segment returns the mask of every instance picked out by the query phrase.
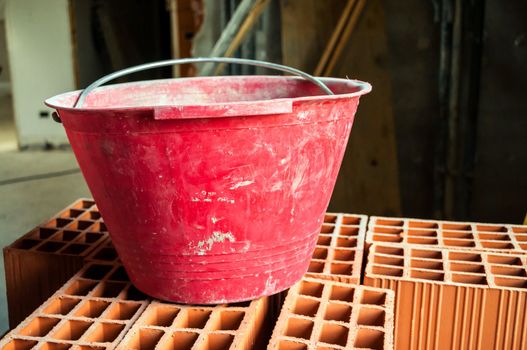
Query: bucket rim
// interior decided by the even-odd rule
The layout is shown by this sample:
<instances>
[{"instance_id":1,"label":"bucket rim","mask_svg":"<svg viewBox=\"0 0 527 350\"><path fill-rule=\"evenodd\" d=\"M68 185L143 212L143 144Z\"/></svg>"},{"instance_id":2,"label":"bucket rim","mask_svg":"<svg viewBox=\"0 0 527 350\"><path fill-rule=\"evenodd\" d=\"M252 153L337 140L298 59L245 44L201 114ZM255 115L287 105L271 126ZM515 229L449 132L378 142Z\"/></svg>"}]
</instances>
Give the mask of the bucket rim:
<instances>
[{"instance_id":1,"label":"bucket rim","mask_svg":"<svg viewBox=\"0 0 527 350\"><path fill-rule=\"evenodd\" d=\"M60 101L75 96L79 96L83 90L77 90L61 93L48 98L44 101L45 105L58 111L79 112L132 112L151 111L157 108L200 107L242 106L255 103L267 103L271 104L276 102L285 101L292 103L311 101L322 101L346 99L360 96L371 92L372 88L370 83L359 80L346 78L320 77L321 80L326 83L344 83L349 84L358 89L353 92L341 94L328 95L324 94L311 96L289 97L270 99L264 99L245 101L222 102L191 104L161 104L138 106L108 106L81 108L77 108L73 107L74 99L72 104L67 105ZM96 88L92 93L135 85L160 84L167 82L190 80L210 80L235 79L249 80L250 79L270 79L296 81L305 81L304 78L291 76L263 75L236 75L232 76L208 76L175 78L144 80L124 83L110 84Z\"/></svg>"}]
</instances>

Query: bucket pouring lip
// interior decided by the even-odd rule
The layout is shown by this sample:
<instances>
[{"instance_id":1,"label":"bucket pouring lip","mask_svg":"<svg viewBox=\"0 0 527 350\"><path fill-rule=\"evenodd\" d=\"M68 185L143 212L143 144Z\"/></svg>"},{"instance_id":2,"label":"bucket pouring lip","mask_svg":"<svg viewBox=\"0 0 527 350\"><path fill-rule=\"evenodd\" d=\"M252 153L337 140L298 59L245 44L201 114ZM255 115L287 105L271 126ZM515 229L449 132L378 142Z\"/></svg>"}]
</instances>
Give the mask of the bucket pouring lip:
<instances>
[{"instance_id":1,"label":"bucket pouring lip","mask_svg":"<svg viewBox=\"0 0 527 350\"><path fill-rule=\"evenodd\" d=\"M56 95L45 100L47 106L58 111L67 111L72 113L99 112L138 112L153 111L155 119L161 120L166 119L182 119L242 116L292 113L294 103L310 101L327 101L353 98L369 93L372 89L371 84L359 80L338 78L318 78L330 87L335 86L342 86L349 87L350 92L337 92L333 95L326 95L321 90L321 95L312 95L293 97L217 102L189 103L148 104L142 105L91 106L79 108L74 107L75 102L82 90L72 91ZM177 82L185 82L189 83L207 80L215 80L216 82L224 80L234 81L238 80L271 81L275 79L290 83L294 81L305 82L302 78L289 76L273 76L265 75L253 76L222 76L177 78L150 80L106 85L95 89L92 94L111 92L116 90L137 87L145 87Z\"/></svg>"}]
</instances>

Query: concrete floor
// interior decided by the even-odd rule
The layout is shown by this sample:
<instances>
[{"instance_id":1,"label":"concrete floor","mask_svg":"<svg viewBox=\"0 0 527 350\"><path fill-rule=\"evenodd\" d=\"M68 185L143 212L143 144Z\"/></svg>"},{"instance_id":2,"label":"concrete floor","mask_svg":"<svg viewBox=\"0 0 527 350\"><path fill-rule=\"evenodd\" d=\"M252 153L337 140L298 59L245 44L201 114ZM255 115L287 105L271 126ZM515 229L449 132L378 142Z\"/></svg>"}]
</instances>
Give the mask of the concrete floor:
<instances>
[{"instance_id":1,"label":"concrete floor","mask_svg":"<svg viewBox=\"0 0 527 350\"><path fill-rule=\"evenodd\" d=\"M8 245L16 239L72 202L79 197L91 197L71 150L39 151L16 151L16 133L12 119L10 96L0 96L0 248ZM0 264L0 336L8 329L8 321L3 260L3 255Z\"/></svg>"}]
</instances>

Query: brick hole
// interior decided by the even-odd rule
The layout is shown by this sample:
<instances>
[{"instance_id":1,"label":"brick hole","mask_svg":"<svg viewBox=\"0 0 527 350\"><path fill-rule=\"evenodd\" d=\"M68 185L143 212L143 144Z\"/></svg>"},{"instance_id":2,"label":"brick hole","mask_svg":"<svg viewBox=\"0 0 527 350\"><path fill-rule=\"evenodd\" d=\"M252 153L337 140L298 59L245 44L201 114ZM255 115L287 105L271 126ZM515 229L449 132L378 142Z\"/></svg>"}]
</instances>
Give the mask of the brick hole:
<instances>
[{"instance_id":1,"label":"brick hole","mask_svg":"<svg viewBox=\"0 0 527 350\"><path fill-rule=\"evenodd\" d=\"M96 318L100 316L106 309L110 304L109 302L92 300L86 300L75 313L75 317L76 316L91 318Z\"/></svg>"},{"instance_id":2,"label":"brick hole","mask_svg":"<svg viewBox=\"0 0 527 350\"><path fill-rule=\"evenodd\" d=\"M73 219L78 217L84 213L85 212L84 210L74 209L70 209L60 214L61 217L71 218Z\"/></svg>"},{"instance_id":3,"label":"brick hole","mask_svg":"<svg viewBox=\"0 0 527 350\"><path fill-rule=\"evenodd\" d=\"M355 227L341 226L338 234L342 236L357 236L359 232L359 228Z\"/></svg>"},{"instance_id":4,"label":"brick hole","mask_svg":"<svg viewBox=\"0 0 527 350\"><path fill-rule=\"evenodd\" d=\"M447 231L443 231L442 235L446 238L468 239L472 239L474 238L473 234L472 234L468 232L463 232Z\"/></svg>"},{"instance_id":5,"label":"brick hole","mask_svg":"<svg viewBox=\"0 0 527 350\"><path fill-rule=\"evenodd\" d=\"M95 205L95 203L94 201L86 200L82 200L81 202L75 205L75 207L84 209L88 209Z\"/></svg>"},{"instance_id":6,"label":"brick hole","mask_svg":"<svg viewBox=\"0 0 527 350\"><path fill-rule=\"evenodd\" d=\"M375 251L377 253L389 255L402 256L404 255L404 250L401 248L390 247L382 246L377 246Z\"/></svg>"},{"instance_id":7,"label":"brick hole","mask_svg":"<svg viewBox=\"0 0 527 350\"><path fill-rule=\"evenodd\" d=\"M497 241L487 241L481 240L480 242L482 246L482 247L492 249L513 249L514 247L514 245L513 244L509 242Z\"/></svg>"},{"instance_id":8,"label":"brick hole","mask_svg":"<svg viewBox=\"0 0 527 350\"><path fill-rule=\"evenodd\" d=\"M466 224L452 223L444 223L441 225L443 230L447 230L466 231L470 231L471 229L471 225Z\"/></svg>"},{"instance_id":9,"label":"brick hole","mask_svg":"<svg viewBox=\"0 0 527 350\"><path fill-rule=\"evenodd\" d=\"M129 281L129 277L124 267L120 266L119 268L108 277L108 280L117 281L122 281L126 282Z\"/></svg>"},{"instance_id":10,"label":"brick hole","mask_svg":"<svg viewBox=\"0 0 527 350\"><path fill-rule=\"evenodd\" d=\"M342 224L347 225L359 225L361 221L361 218L359 217L344 215L342 220Z\"/></svg>"},{"instance_id":11,"label":"brick hole","mask_svg":"<svg viewBox=\"0 0 527 350\"><path fill-rule=\"evenodd\" d=\"M61 234L59 238L60 240L65 241L71 241L77 238L82 232L80 231L68 230L64 230Z\"/></svg>"},{"instance_id":12,"label":"brick hole","mask_svg":"<svg viewBox=\"0 0 527 350\"><path fill-rule=\"evenodd\" d=\"M108 232L108 230L106 224L102 222L100 222L98 227L98 231L101 232Z\"/></svg>"},{"instance_id":13,"label":"brick hole","mask_svg":"<svg viewBox=\"0 0 527 350\"><path fill-rule=\"evenodd\" d=\"M475 247L475 244L473 240L463 239L444 239L443 241L445 245L445 246L464 247Z\"/></svg>"},{"instance_id":14,"label":"brick hole","mask_svg":"<svg viewBox=\"0 0 527 350\"><path fill-rule=\"evenodd\" d=\"M86 331L92 324L91 322L87 322L74 320L67 320L66 323L61 326L52 336L54 339L69 340L78 340Z\"/></svg>"},{"instance_id":15,"label":"brick hole","mask_svg":"<svg viewBox=\"0 0 527 350\"><path fill-rule=\"evenodd\" d=\"M94 224L94 223L90 221L79 220L70 225L70 228L82 231L87 229Z\"/></svg>"},{"instance_id":16,"label":"brick hole","mask_svg":"<svg viewBox=\"0 0 527 350\"><path fill-rule=\"evenodd\" d=\"M114 302L110 307L107 312L104 316L104 318L112 320L128 320L132 319L139 309L141 305L133 303L124 303Z\"/></svg>"},{"instance_id":17,"label":"brick hole","mask_svg":"<svg viewBox=\"0 0 527 350\"><path fill-rule=\"evenodd\" d=\"M39 239L46 239L52 236L59 231L56 229L49 228L45 228L41 227L42 228L38 228L37 234Z\"/></svg>"},{"instance_id":18,"label":"brick hole","mask_svg":"<svg viewBox=\"0 0 527 350\"><path fill-rule=\"evenodd\" d=\"M324 223L335 223L337 219L337 215L327 214L324 217Z\"/></svg>"},{"instance_id":19,"label":"brick hole","mask_svg":"<svg viewBox=\"0 0 527 350\"><path fill-rule=\"evenodd\" d=\"M403 241L403 238L399 236L390 235L378 234L374 234L373 236L373 240L376 242L384 242L395 243L399 243Z\"/></svg>"},{"instance_id":20,"label":"brick hole","mask_svg":"<svg viewBox=\"0 0 527 350\"><path fill-rule=\"evenodd\" d=\"M14 244L12 247L16 249L27 250L29 250L34 247L38 245L41 241L33 239L22 239Z\"/></svg>"},{"instance_id":21,"label":"brick hole","mask_svg":"<svg viewBox=\"0 0 527 350\"><path fill-rule=\"evenodd\" d=\"M520 248L520 249L525 250L527 250L527 244L519 244Z\"/></svg>"},{"instance_id":22,"label":"brick hole","mask_svg":"<svg viewBox=\"0 0 527 350\"><path fill-rule=\"evenodd\" d=\"M408 235L412 236L427 237L437 237L437 235L436 231L432 230L419 230L412 229L408 230Z\"/></svg>"},{"instance_id":23,"label":"brick hole","mask_svg":"<svg viewBox=\"0 0 527 350\"><path fill-rule=\"evenodd\" d=\"M438 224L434 222L417 221L411 220L410 219L408 226L410 228L431 228L435 229L438 228Z\"/></svg>"},{"instance_id":24,"label":"brick hole","mask_svg":"<svg viewBox=\"0 0 527 350\"><path fill-rule=\"evenodd\" d=\"M380 326L380 327L384 326L385 320L385 311L381 309L371 308L360 308L357 322L359 325L372 326Z\"/></svg>"},{"instance_id":25,"label":"brick hole","mask_svg":"<svg viewBox=\"0 0 527 350\"><path fill-rule=\"evenodd\" d=\"M355 252L354 250L342 249L337 249L335 250L334 251L334 260L337 261L354 261L355 257Z\"/></svg>"},{"instance_id":26,"label":"brick hole","mask_svg":"<svg viewBox=\"0 0 527 350\"><path fill-rule=\"evenodd\" d=\"M507 228L503 226L499 225L477 225L476 228L477 231L496 232L507 232Z\"/></svg>"},{"instance_id":27,"label":"brick hole","mask_svg":"<svg viewBox=\"0 0 527 350\"><path fill-rule=\"evenodd\" d=\"M514 233L526 233L527 235L527 226L514 226L511 228Z\"/></svg>"},{"instance_id":28,"label":"brick hole","mask_svg":"<svg viewBox=\"0 0 527 350\"><path fill-rule=\"evenodd\" d=\"M3 347L2 346L2 350L29 350L33 348L33 347L37 345L37 341L24 340L18 339L14 339L9 342Z\"/></svg>"},{"instance_id":29,"label":"brick hole","mask_svg":"<svg viewBox=\"0 0 527 350\"><path fill-rule=\"evenodd\" d=\"M48 227L50 227L61 228L66 226L72 222L73 222L73 220L64 218L57 218L50 221L45 225Z\"/></svg>"},{"instance_id":30,"label":"brick hole","mask_svg":"<svg viewBox=\"0 0 527 350\"><path fill-rule=\"evenodd\" d=\"M357 332L355 339L354 346L357 348L366 348L376 350L380 350L384 348L384 332L375 329L365 328L360 328Z\"/></svg>"},{"instance_id":31,"label":"brick hole","mask_svg":"<svg viewBox=\"0 0 527 350\"><path fill-rule=\"evenodd\" d=\"M98 323L93 331L89 335L86 340L90 342L105 343L110 343L115 341L119 336L125 327L125 324L109 323Z\"/></svg>"},{"instance_id":32,"label":"brick hole","mask_svg":"<svg viewBox=\"0 0 527 350\"><path fill-rule=\"evenodd\" d=\"M135 286L131 285L125 293L123 299L126 300L138 301L142 301L148 298L145 294L138 290Z\"/></svg>"},{"instance_id":33,"label":"brick hole","mask_svg":"<svg viewBox=\"0 0 527 350\"><path fill-rule=\"evenodd\" d=\"M38 337L44 337L60 322L60 318L41 317L37 317L32 320L29 324L20 331L20 335Z\"/></svg>"},{"instance_id":34,"label":"brick hole","mask_svg":"<svg viewBox=\"0 0 527 350\"><path fill-rule=\"evenodd\" d=\"M80 301L79 299L75 299L66 297L60 297L51 301L46 308L43 309L43 312L47 314L54 314L67 315Z\"/></svg>"},{"instance_id":35,"label":"brick hole","mask_svg":"<svg viewBox=\"0 0 527 350\"><path fill-rule=\"evenodd\" d=\"M420 260L418 260L412 259L410 265L413 268L427 269L438 270L443 270L443 266L442 262L438 261Z\"/></svg>"},{"instance_id":36,"label":"brick hole","mask_svg":"<svg viewBox=\"0 0 527 350\"><path fill-rule=\"evenodd\" d=\"M336 263L332 263L330 266L330 273L336 275L344 275L348 276L352 274L353 269L353 265L351 264Z\"/></svg>"},{"instance_id":37,"label":"brick hole","mask_svg":"<svg viewBox=\"0 0 527 350\"><path fill-rule=\"evenodd\" d=\"M374 227L372 231L375 233L389 234L394 235L399 235L404 232L403 229L399 228L387 227Z\"/></svg>"},{"instance_id":38,"label":"brick hole","mask_svg":"<svg viewBox=\"0 0 527 350\"><path fill-rule=\"evenodd\" d=\"M429 245L436 245L438 244L438 240L435 238L415 237L409 236L407 239L408 243L412 244Z\"/></svg>"},{"instance_id":39,"label":"brick hole","mask_svg":"<svg viewBox=\"0 0 527 350\"><path fill-rule=\"evenodd\" d=\"M90 211L89 214L89 218L92 220L97 220L101 218L101 214L97 211Z\"/></svg>"},{"instance_id":40,"label":"brick hole","mask_svg":"<svg viewBox=\"0 0 527 350\"><path fill-rule=\"evenodd\" d=\"M386 294L385 292L369 290L364 289L362 294L360 303L362 304L369 305L377 305L382 306L385 304L386 300Z\"/></svg>"},{"instance_id":41,"label":"brick hole","mask_svg":"<svg viewBox=\"0 0 527 350\"><path fill-rule=\"evenodd\" d=\"M202 329L207 322L211 314L211 310L187 309L183 309L185 310L181 310L181 316L176 319L175 326L177 328L187 328Z\"/></svg>"},{"instance_id":42,"label":"brick hole","mask_svg":"<svg viewBox=\"0 0 527 350\"><path fill-rule=\"evenodd\" d=\"M333 225L323 224L321 228L320 233L329 234L334 232L335 226Z\"/></svg>"},{"instance_id":43,"label":"brick hole","mask_svg":"<svg viewBox=\"0 0 527 350\"><path fill-rule=\"evenodd\" d=\"M93 257L93 259L103 261L112 261L116 260L118 256L116 251L112 248L102 248L101 250L96 253Z\"/></svg>"},{"instance_id":44,"label":"brick hole","mask_svg":"<svg viewBox=\"0 0 527 350\"><path fill-rule=\"evenodd\" d=\"M510 276L521 277L527 277L526 271L522 268L518 268L501 266L491 266L491 270L493 274L500 275Z\"/></svg>"},{"instance_id":45,"label":"brick hole","mask_svg":"<svg viewBox=\"0 0 527 350\"><path fill-rule=\"evenodd\" d=\"M420 270L414 270L412 269L410 273L410 277L413 278L418 279L422 279L436 281L443 281L444 279L444 273L440 272L434 272L427 270L428 271Z\"/></svg>"},{"instance_id":46,"label":"brick hole","mask_svg":"<svg viewBox=\"0 0 527 350\"><path fill-rule=\"evenodd\" d=\"M354 289L350 287L336 286L332 286L330 295L329 299L331 300L335 300L347 302L352 302L353 300L354 293Z\"/></svg>"},{"instance_id":47,"label":"brick hole","mask_svg":"<svg viewBox=\"0 0 527 350\"><path fill-rule=\"evenodd\" d=\"M101 282L97 288L95 290L93 294L94 297L110 298L114 298L118 296L123 290L126 286L126 284L125 283L113 282Z\"/></svg>"},{"instance_id":48,"label":"brick hole","mask_svg":"<svg viewBox=\"0 0 527 350\"><path fill-rule=\"evenodd\" d=\"M411 252L411 256L417 258L436 259L442 259L442 255L441 251L427 250L412 249Z\"/></svg>"},{"instance_id":49,"label":"brick hole","mask_svg":"<svg viewBox=\"0 0 527 350\"><path fill-rule=\"evenodd\" d=\"M239 327L246 313L242 311L224 311L220 313L218 320L219 321L214 330L238 330Z\"/></svg>"},{"instance_id":50,"label":"brick hole","mask_svg":"<svg viewBox=\"0 0 527 350\"><path fill-rule=\"evenodd\" d=\"M299 315L307 316L310 317L314 317L316 314L320 305L320 302L316 300L305 298L299 297L297 300L293 309L293 313Z\"/></svg>"},{"instance_id":51,"label":"brick hole","mask_svg":"<svg viewBox=\"0 0 527 350\"><path fill-rule=\"evenodd\" d=\"M193 346L198 338L199 334L190 332L177 331L172 334L171 339L165 347L161 346L159 350L191 350Z\"/></svg>"},{"instance_id":52,"label":"brick hole","mask_svg":"<svg viewBox=\"0 0 527 350\"><path fill-rule=\"evenodd\" d=\"M112 270L113 266L109 265L94 264L90 266L82 273L81 277L88 279L99 280L101 280Z\"/></svg>"},{"instance_id":53,"label":"brick hole","mask_svg":"<svg viewBox=\"0 0 527 350\"><path fill-rule=\"evenodd\" d=\"M494 277L494 281L497 286L513 288L527 288L527 279L519 278Z\"/></svg>"},{"instance_id":54,"label":"brick hole","mask_svg":"<svg viewBox=\"0 0 527 350\"><path fill-rule=\"evenodd\" d=\"M305 339L310 339L314 324L312 321L304 319L294 318L289 318L285 332L286 336Z\"/></svg>"},{"instance_id":55,"label":"brick hole","mask_svg":"<svg viewBox=\"0 0 527 350\"><path fill-rule=\"evenodd\" d=\"M202 350L228 350L233 342L235 336L231 334L209 334L206 339L206 341L197 349Z\"/></svg>"},{"instance_id":56,"label":"brick hole","mask_svg":"<svg viewBox=\"0 0 527 350\"><path fill-rule=\"evenodd\" d=\"M88 346L76 345L78 346L74 349L77 350L104 350L108 349L106 347L92 346Z\"/></svg>"},{"instance_id":57,"label":"brick hole","mask_svg":"<svg viewBox=\"0 0 527 350\"><path fill-rule=\"evenodd\" d=\"M474 273L484 273L485 271L484 266L479 264L465 263L457 263L454 262L450 263L450 269L453 271L461 272Z\"/></svg>"},{"instance_id":58,"label":"brick hole","mask_svg":"<svg viewBox=\"0 0 527 350\"><path fill-rule=\"evenodd\" d=\"M329 236L319 235L316 245L319 246L330 246L331 242L331 236Z\"/></svg>"},{"instance_id":59,"label":"brick hole","mask_svg":"<svg viewBox=\"0 0 527 350\"><path fill-rule=\"evenodd\" d=\"M519 257L515 256L497 255L488 255L487 258L489 263L506 265L510 265L523 266L522 261Z\"/></svg>"},{"instance_id":60,"label":"brick hole","mask_svg":"<svg viewBox=\"0 0 527 350\"><path fill-rule=\"evenodd\" d=\"M38 349L40 350L63 350L70 349L72 345L71 344L47 342Z\"/></svg>"},{"instance_id":61,"label":"brick hole","mask_svg":"<svg viewBox=\"0 0 527 350\"><path fill-rule=\"evenodd\" d=\"M375 223L376 225L389 226L403 226L404 222L403 220L399 220L383 219L377 219Z\"/></svg>"},{"instance_id":62,"label":"brick hole","mask_svg":"<svg viewBox=\"0 0 527 350\"><path fill-rule=\"evenodd\" d=\"M453 273L452 276L452 281L457 283L470 284L483 285L487 285L487 281L485 276L481 275L467 274L461 274Z\"/></svg>"},{"instance_id":63,"label":"brick hole","mask_svg":"<svg viewBox=\"0 0 527 350\"><path fill-rule=\"evenodd\" d=\"M482 233L478 233L478 235L479 239L484 240L503 241L509 241L511 240L509 235L507 234L496 234Z\"/></svg>"},{"instance_id":64,"label":"brick hole","mask_svg":"<svg viewBox=\"0 0 527 350\"><path fill-rule=\"evenodd\" d=\"M51 241L47 241L49 242L46 242L39 247L38 246L37 251L46 252L51 253L56 252L66 245L64 244L66 243Z\"/></svg>"},{"instance_id":65,"label":"brick hole","mask_svg":"<svg viewBox=\"0 0 527 350\"><path fill-rule=\"evenodd\" d=\"M404 264L404 259L402 258L390 256L384 256L374 255L374 259L373 260L375 264L386 265L399 266L403 266Z\"/></svg>"},{"instance_id":66,"label":"brick hole","mask_svg":"<svg viewBox=\"0 0 527 350\"><path fill-rule=\"evenodd\" d=\"M348 248L352 248L357 247L357 239L355 238L340 238L338 239L337 240L337 246L339 247Z\"/></svg>"},{"instance_id":67,"label":"brick hole","mask_svg":"<svg viewBox=\"0 0 527 350\"><path fill-rule=\"evenodd\" d=\"M85 234L84 238L84 242L89 244L94 243L101 239L104 235L100 233L89 232Z\"/></svg>"},{"instance_id":68,"label":"brick hole","mask_svg":"<svg viewBox=\"0 0 527 350\"><path fill-rule=\"evenodd\" d=\"M180 311L180 309L175 307L165 306L156 306L151 308L143 314L143 322L147 325L157 326L164 327L169 327L173 322L176 317Z\"/></svg>"},{"instance_id":69,"label":"brick hole","mask_svg":"<svg viewBox=\"0 0 527 350\"><path fill-rule=\"evenodd\" d=\"M160 330L148 329L142 329L136 332L128 344L126 344L126 349L141 350L155 350L156 346L164 334L164 332ZM175 346L174 349L178 349Z\"/></svg>"},{"instance_id":70,"label":"brick hole","mask_svg":"<svg viewBox=\"0 0 527 350\"><path fill-rule=\"evenodd\" d=\"M325 320L330 320L346 322L350 322L351 314L352 310L351 306L345 304L337 303L329 303L326 308L326 311L324 317Z\"/></svg>"},{"instance_id":71,"label":"brick hole","mask_svg":"<svg viewBox=\"0 0 527 350\"><path fill-rule=\"evenodd\" d=\"M449 260L458 261L477 262L481 262L482 260L481 255L477 253L454 252L449 252L448 255Z\"/></svg>"},{"instance_id":72,"label":"brick hole","mask_svg":"<svg viewBox=\"0 0 527 350\"><path fill-rule=\"evenodd\" d=\"M322 273L325 265L324 262L312 261L309 263L308 272L313 273Z\"/></svg>"},{"instance_id":73,"label":"brick hole","mask_svg":"<svg viewBox=\"0 0 527 350\"><path fill-rule=\"evenodd\" d=\"M527 235L515 235L516 240L520 242L527 242Z\"/></svg>"},{"instance_id":74,"label":"brick hole","mask_svg":"<svg viewBox=\"0 0 527 350\"><path fill-rule=\"evenodd\" d=\"M328 250L325 248L321 248L317 247L317 249L316 247L312 256L313 259L322 259L322 260L327 258Z\"/></svg>"},{"instance_id":75,"label":"brick hole","mask_svg":"<svg viewBox=\"0 0 527 350\"><path fill-rule=\"evenodd\" d=\"M348 337L349 329L343 326L334 324L324 323L320 332L319 341L330 344L333 344L342 346L346 346Z\"/></svg>"},{"instance_id":76,"label":"brick hole","mask_svg":"<svg viewBox=\"0 0 527 350\"><path fill-rule=\"evenodd\" d=\"M313 297L320 298L322 294L324 286L323 284L314 282L306 281L302 281L299 290L299 294Z\"/></svg>"},{"instance_id":77,"label":"brick hole","mask_svg":"<svg viewBox=\"0 0 527 350\"><path fill-rule=\"evenodd\" d=\"M383 266L373 265L372 268L372 273L378 275L383 276L402 277L403 275L403 269L401 268L395 268Z\"/></svg>"},{"instance_id":78,"label":"brick hole","mask_svg":"<svg viewBox=\"0 0 527 350\"><path fill-rule=\"evenodd\" d=\"M286 340L288 341L284 340L282 342L281 340L278 346L278 350L308 350L307 344Z\"/></svg>"},{"instance_id":79,"label":"brick hole","mask_svg":"<svg viewBox=\"0 0 527 350\"><path fill-rule=\"evenodd\" d=\"M65 254L78 255L79 255L86 251L89 247L88 245L82 244L78 244L74 243L76 244L71 244L66 247L61 253Z\"/></svg>"},{"instance_id":80,"label":"brick hole","mask_svg":"<svg viewBox=\"0 0 527 350\"><path fill-rule=\"evenodd\" d=\"M232 307L241 307L245 308L250 306L251 301L240 301L242 302L230 303L229 302L229 306Z\"/></svg>"},{"instance_id":81,"label":"brick hole","mask_svg":"<svg viewBox=\"0 0 527 350\"><path fill-rule=\"evenodd\" d=\"M72 295L82 296L86 296L97 284L98 283L94 281L82 280L76 280L66 289L65 294Z\"/></svg>"}]
</instances>

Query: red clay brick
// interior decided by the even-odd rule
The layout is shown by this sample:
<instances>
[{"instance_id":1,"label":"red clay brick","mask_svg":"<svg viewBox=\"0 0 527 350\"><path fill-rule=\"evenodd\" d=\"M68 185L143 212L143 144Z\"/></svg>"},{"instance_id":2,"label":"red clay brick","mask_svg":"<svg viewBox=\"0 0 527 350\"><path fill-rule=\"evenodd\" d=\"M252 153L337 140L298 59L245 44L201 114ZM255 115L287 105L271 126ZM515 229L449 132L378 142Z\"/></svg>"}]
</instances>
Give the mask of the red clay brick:
<instances>
[{"instance_id":1,"label":"red clay brick","mask_svg":"<svg viewBox=\"0 0 527 350\"><path fill-rule=\"evenodd\" d=\"M38 226L4 249L5 272L10 325L14 327L50 296L83 266L86 258L94 249L108 237L106 229L93 200L87 199L79 199L47 221Z\"/></svg>"},{"instance_id":2,"label":"red clay brick","mask_svg":"<svg viewBox=\"0 0 527 350\"><path fill-rule=\"evenodd\" d=\"M333 280L348 283L360 283L362 261L363 259L363 251L367 220L367 215L327 213L325 217L313 256L312 260L309 266L307 277Z\"/></svg>"},{"instance_id":3,"label":"red clay brick","mask_svg":"<svg viewBox=\"0 0 527 350\"><path fill-rule=\"evenodd\" d=\"M380 217L373 216L369 218L368 230L366 237L366 246L376 243L387 245L395 245L408 244L459 250L472 249L480 251L507 253L527 253L527 226L519 225L445 221L404 218Z\"/></svg>"},{"instance_id":4,"label":"red clay brick","mask_svg":"<svg viewBox=\"0 0 527 350\"><path fill-rule=\"evenodd\" d=\"M348 349L365 348L372 349L393 349L393 319L394 293L388 290L355 285L326 280L305 278L290 289L285 300L281 313L274 329L268 350L283 350Z\"/></svg>"},{"instance_id":5,"label":"red clay brick","mask_svg":"<svg viewBox=\"0 0 527 350\"><path fill-rule=\"evenodd\" d=\"M370 247L364 280L364 284L371 286L392 289L396 294L395 313L395 347L401 349L525 349L527 345L527 318L525 314L525 308L527 301L527 271L526 256L522 254L504 254L471 250L454 250L406 245L397 246L382 244L375 244Z\"/></svg>"}]
</instances>

